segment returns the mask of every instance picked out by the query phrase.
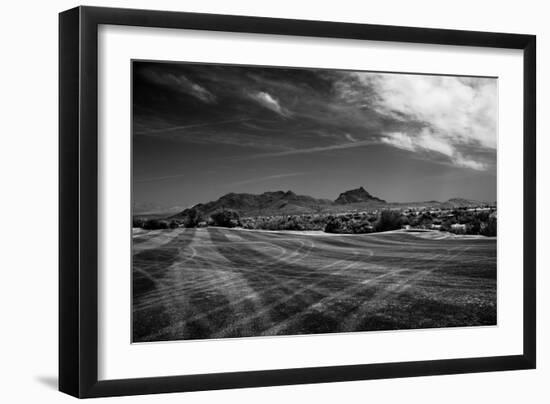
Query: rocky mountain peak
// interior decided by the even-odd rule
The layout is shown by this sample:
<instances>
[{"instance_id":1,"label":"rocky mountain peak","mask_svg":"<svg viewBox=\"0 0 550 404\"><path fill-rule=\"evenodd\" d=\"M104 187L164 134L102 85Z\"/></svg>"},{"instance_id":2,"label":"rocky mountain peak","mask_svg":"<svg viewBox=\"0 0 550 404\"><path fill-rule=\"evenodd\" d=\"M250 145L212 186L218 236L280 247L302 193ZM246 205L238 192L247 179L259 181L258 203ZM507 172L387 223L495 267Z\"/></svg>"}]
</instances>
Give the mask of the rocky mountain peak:
<instances>
[{"instance_id":1,"label":"rocky mountain peak","mask_svg":"<svg viewBox=\"0 0 550 404\"><path fill-rule=\"evenodd\" d=\"M343 192L339 196L335 201L336 204L349 204L354 203L374 201L381 202L385 202L385 201L372 195L362 186L358 188L354 189Z\"/></svg>"}]
</instances>

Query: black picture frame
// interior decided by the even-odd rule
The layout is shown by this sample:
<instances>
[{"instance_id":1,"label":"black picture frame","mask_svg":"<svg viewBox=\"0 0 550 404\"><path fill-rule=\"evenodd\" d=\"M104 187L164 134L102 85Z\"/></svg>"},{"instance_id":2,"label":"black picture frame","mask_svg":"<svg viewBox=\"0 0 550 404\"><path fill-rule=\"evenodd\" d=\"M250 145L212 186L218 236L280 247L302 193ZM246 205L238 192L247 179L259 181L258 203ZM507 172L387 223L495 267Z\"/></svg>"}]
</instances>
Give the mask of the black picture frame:
<instances>
[{"instance_id":1,"label":"black picture frame","mask_svg":"<svg viewBox=\"0 0 550 404\"><path fill-rule=\"evenodd\" d=\"M78 7L59 13L59 292L59 391L81 398L298 384L510 370L535 368L536 364L536 132L536 37L532 35L463 31L286 19L92 7ZM99 24L285 35L447 45L456 45L523 50L524 69L523 84L523 139L524 143L523 190L524 211L523 246L523 355L489 357L288 369L98 381L98 372L98 132L98 28Z\"/></svg>"}]
</instances>

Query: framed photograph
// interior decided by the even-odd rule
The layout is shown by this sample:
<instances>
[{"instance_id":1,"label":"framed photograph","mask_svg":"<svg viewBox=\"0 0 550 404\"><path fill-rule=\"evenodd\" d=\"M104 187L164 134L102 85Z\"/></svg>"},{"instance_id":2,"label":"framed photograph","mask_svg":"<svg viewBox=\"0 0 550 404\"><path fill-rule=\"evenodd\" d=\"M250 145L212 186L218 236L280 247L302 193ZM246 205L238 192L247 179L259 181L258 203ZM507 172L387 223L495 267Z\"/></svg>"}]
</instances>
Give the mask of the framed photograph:
<instances>
[{"instance_id":1,"label":"framed photograph","mask_svg":"<svg viewBox=\"0 0 550 404\"><path fill-rule=\"evenodd\" d=\"M463 373L536 368L535 219L535 36L527 35L173 12L80 7L60 13L60 258L59 390L79 398Z\"/></svg>"}]
</instances>

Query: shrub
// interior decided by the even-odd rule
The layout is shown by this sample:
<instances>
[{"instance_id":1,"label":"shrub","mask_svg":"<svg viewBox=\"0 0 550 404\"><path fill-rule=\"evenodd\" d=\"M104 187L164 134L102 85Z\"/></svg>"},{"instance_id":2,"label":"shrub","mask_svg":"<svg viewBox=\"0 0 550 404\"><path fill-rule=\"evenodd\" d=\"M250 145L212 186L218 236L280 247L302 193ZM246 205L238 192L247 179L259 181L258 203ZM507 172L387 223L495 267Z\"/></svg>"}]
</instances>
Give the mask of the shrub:
<instances>
[{"instance_id":1,"label":"shrub","mask_svg":"<svg viewBox=\"0 0 550 404\"><path fill-rule=\"evenodd\" d=\"M374 231L378 232L401 229L402 223L401 213L396 211L388 210L383 210L380 214L377 220L374 225Z\"/></svg>"},{"instance_id":2,"label":"shrub","mask_svg":"<svg viewBox=\"0 0 550 404\"><path fill-rule=\"evenodd\" d=\"M327 221L327 217L318 215L286 215L282 216L258 217L248 217L241 219L241 223L244 228L250 229L273 230L302 231L300 230L323 230Z\"/></svg>"},{"instance_id":3,"label":"shrub","mask_svg":"<svg viewBox=\"0 0 550 404\"><path fill-rule=\"evenodd\" d=\"M169 227L169 223L165 220L153 219L149 219L148 221L147 219L143 225L143 228L149 230L164 229L168 229Z\"/></svg>"},{"instance_id":4,"label":"shrub","mask_svg":"<svg viewBox=\"0 0 550 404\"><path fill-rule=\"evenodd\" d=\"M334 234L344 233L344 229L343 222L337 218L330 218L326 225L324 229L324 232L329 233L336 233Z\"/></svg>"},{"instance_id":5,"label":"shrub","mask_svg":"<svg viewBox=\"0 0 550 404\"><path fill-rule=\"evenodd\" d=\"M360 234L369 233L373 232L373 227L370 223L368 217L363 215L355 215L350 217L346 216L330 217L324 229L325 233L346 234Z\"/></svg>"},{"instance_id":6,"label":"shrub","mask_svg":"<svg viewBox=\"0 0 550 404\"><path fill-rule=\"evenodd\" d=\"M224 210L215 212L210 216L212 225L220 227L227 227L231 228L241 225L240 220L238 213L232 210Z\"/></svg>"},{"instance_id":7,"label":"shrub","mask_svg":"<svg viewBox=\"0 0 550 404\"><path fill-rule=\"evenodd\" d=\"M296 217L288 217L286 221L286 222L283 223L282 229L285 230L292 230L297 231L304 230L304 228Z\"/></svg>"},{"instance_id":8,"label":"shrub","mask_svg":"<svg viewBox=\"0 0 550 404\"><path fill-rule=\"evenodd\" d=\"M440 230L443 231L449 232L453 229L451 228L452 222L448 220L446 220L442 222Z\"/></svg>"},{"instance_id":9,"label":"shrub","mask_svg":"<svg viewBox=\"0 0 550 404\"><path fill-rule=\"evenodd\" d=\"M179 227L179 223L175 220L171 220L169 223L169 227L170 229L174 229Z\"/></svg>"},{"instance_id":10,"label":"shrub","mask_svg":"<svg viewBox=\"0 0 550 404\"><path fill-rule=\"evenodd\" d=\"M489 218L484 227L481 229L480 234L484 235L485 236L493 236L493 237L497 235L497 219L494 217L489 217Z\"/></svg>"},{"instance_id":11,"label":"shrub","mask_svg":"<svg viewBox=\"0 0 550 404\"><path fill-rule=\"evenodd\" d=\"M374 231L373 227L372 227L368 221L362 221L360 222L355 222L351 224L351 232L355 234L361 234L370 233Z\"/></svg>"},{"instance_id":12,"label":"shrub","mask_svg":"<svg viewBox=\"0 0 550 404\"><path fill-rule=\"evenodd\" d=\"M192 208L188 210L185 218L184 225L186 228L190 228L197 227L198 225L202 220L202 218L200 214L196 209Z\"/></svg>"}]
</instances>

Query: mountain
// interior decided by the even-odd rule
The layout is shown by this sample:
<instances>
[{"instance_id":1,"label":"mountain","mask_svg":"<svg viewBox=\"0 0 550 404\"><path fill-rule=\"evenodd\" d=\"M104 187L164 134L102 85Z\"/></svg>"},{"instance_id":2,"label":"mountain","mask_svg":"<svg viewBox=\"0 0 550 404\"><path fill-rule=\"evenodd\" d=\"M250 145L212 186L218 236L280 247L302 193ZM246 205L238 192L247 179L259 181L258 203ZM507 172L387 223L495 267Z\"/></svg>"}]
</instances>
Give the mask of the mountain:
<instances>
[{"instance_id":1,"label":"mountain","mask_svg":"<svg viewBox=\"0 0 550 404\"><path fill-rule=\"evenodd\" d=\"M216 200L205 203L200 203L190 208L184 210L171 217L177 219L182 219L188 216L193 209L203 217L209 217L212 213L222 210L235 210L242 216L267 216L313 214L320 213L328 214L344 213L352 211L363 211L377 209L404 209L408 208L451 209L462 207L470 207L483 206L483 202L460 198L452 198L445 202L433 201L402 203L395 203L389 202L372 195L362 187L342 192L334 202L327 199L318 199L304 195L298 195L291 191L281 191L265 192L260 195L244 193L229 193Z\"/></svg>"},{"instance_id":2,"label":"mountain","mask_svg":"<svg viewBox=\"0 0 550 404\"><path fill-rule=\"evenodd\" d=\"M291 191L276 191L274 192L266 192L258 195L243 193L230 193L225 195L214 201L202 204L198 204L191 208L196 210L204 216L207 216L216 211L226 209L234 210L238 212L242 215L258 215L305 214L324 210L328 207L332 205L332 201L325 199L317 199L310 196L298 195ZM176 218L188 216L189 208L172 217Z\"/></svg>"},{"instance_id":3,"label":"mountain","mask_svg":"<svg viewBox=\"0 0 550 404\"><path fill-rule=\"evenodd\" d=\"M361 186L361 187L354 189L341 193L335 201L336 204L349 204L365 202L374 202L385 203L387 202L379 198L373 196L368 192Z\"/></svg>"}]
</instances>

